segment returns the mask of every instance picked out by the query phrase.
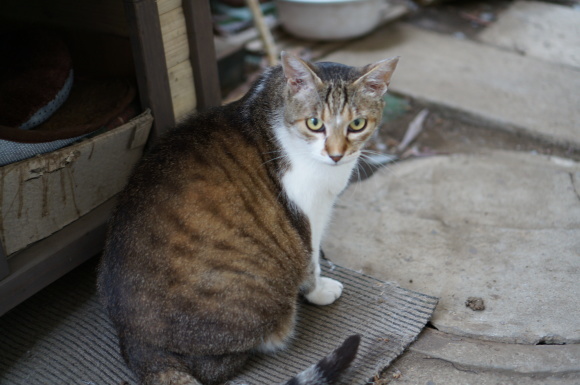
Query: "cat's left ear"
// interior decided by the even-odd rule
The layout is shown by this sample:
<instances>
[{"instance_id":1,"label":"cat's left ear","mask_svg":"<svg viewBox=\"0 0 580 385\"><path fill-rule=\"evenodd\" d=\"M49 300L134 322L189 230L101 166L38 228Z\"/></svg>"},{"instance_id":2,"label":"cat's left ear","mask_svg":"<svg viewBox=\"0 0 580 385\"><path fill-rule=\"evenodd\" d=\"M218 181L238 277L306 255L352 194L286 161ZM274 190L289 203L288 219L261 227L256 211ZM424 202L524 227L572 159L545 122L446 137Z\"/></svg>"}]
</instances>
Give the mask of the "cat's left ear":
<instances>
[{"instance_id":1,"label":"cat's left ear","mask_svg":"<svg viewBox=\"0 0 580 385\"><path fill-rule=\"evenodd\" d=\"M363 68L364 74L354 83L360 85L361 85L366 93L373 97L382 97L386 92L389 85L393 73L398 63L399 58L398 56L393 58L380 61L376 63L367 65Z\"/></svg>"},{"instance_id":2,"label":"cat's left ear","mask_svg":"<svg viewBox=\"0 0 580 385\"><path fill-rule=\"evenodd\" d=\"M321 83L320 79L313 70L308 63L293 55L283 52L281 54L281 59L284 74L287 80L288 85L294 94L301 92L307 92L315 90L317 85Z\"/></svg>"}]
</instances>

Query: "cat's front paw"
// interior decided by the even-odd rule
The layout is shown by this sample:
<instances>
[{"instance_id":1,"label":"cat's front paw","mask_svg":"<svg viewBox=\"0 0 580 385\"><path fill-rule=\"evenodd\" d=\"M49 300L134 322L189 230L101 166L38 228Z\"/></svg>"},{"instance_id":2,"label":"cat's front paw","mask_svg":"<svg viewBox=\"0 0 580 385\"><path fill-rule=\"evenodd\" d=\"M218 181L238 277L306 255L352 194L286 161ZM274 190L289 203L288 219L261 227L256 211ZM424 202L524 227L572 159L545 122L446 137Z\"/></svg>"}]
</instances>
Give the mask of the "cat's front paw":
<instances>
[{"instance_id":1,"label":"cat's front paw","mask_svg":"<svg viewBox=\"0 0 580 385\"><path fill-rule=\"evenodd\" d=\"M332 303L339 298L343 290L343 286L340 282L330 278L322 277L317 281L317 285L313 291L305 295L305 297L310 303L318 305L327 305Z\"/></svg>"}]
</instances>

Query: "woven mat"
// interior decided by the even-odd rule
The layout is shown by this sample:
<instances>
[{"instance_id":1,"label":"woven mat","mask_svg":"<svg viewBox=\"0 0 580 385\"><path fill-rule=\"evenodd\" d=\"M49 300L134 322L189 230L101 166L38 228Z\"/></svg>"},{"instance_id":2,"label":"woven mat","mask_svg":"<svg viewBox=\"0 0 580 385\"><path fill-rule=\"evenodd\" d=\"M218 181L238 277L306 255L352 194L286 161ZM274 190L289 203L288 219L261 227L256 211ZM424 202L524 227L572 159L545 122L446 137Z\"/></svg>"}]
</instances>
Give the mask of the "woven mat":
<instances>
[{"instance_id":1,"label":"woven mat","mask_svg":"<svg viewBox=\"0 0 580 385\"><path fill-rule=\"evenodd\" d=\"M121 359L114 330L98 301L95 290L95 261L82 266L0 318L0 383L5 385L20 384L107 385L136 384L135 378ZM431 316L437 302L436 298L407 290L341 267L330 264L323 267L323 274L341 281L344 285L343 296L331 306L319 307L306 304L301 306L296 337L289 349L274 356L258 355L253 358L244 372L232 383L267 384L282 383L320 359L342 343L347 336L358 333L362 335L361 345L356 359L344 383L361 385L391 363L416 338Z\"/></svg>"}]
</instances>

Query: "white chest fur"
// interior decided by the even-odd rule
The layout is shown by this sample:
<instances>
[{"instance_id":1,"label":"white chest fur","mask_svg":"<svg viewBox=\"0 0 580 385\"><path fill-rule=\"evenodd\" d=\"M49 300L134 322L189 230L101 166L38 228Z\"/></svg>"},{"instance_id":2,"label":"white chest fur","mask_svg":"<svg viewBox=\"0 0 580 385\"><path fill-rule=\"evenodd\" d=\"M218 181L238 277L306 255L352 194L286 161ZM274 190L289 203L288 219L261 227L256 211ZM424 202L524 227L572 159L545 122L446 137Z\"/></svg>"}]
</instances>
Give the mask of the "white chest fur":
<instances>
[{"instance_id":1,"label":"white chest fur","mask_svg":"<svg viewBox=\"0 0 580 385\"><path fill-rule=\"evenodd\" d=\"M281 180L288 197L297 207L301 209L310 221L313 258L317 262L321 242L324 231L330 219L333 206L338 195L346 187L353 168L356 162L350 162L342 164L333 164L325 163L311 154L316 154L318 150L309 149L301 139L292 137L283 129L279 129L277 135L283 147L290 162L290 167Z\"/></svg>"},{"instance_id":2,"label":"white chest fur","mask_svg":"<svg viewBox=\"0 0 580 385\"><path fill-rule=\"evenodd\" d=\"M341 165L331 165L315 160L289 154L291 167L282 178L282 183L289 199L302 210L309 220L311 231L311 271L312 275L308 282L313 285L308 293L305 293L305 298L311 303L319 305L326 305L332 303L341 295L343 287L341 283L330 278L320 276L321 271L319 261L321 240L331 216L333 206L338 195L346 186L355 162L348 163Z\"/></svg>"},{"instance_id":3,"label":"white chest fur","mask_svg":"<svg viewBox=\"0 0 580 385\"><path fill-rule=\"evenodd\" d=\"M310 222L313 252L317 252L325 229L330 218L332 209L337 196L345 187L352 170L352 165L336 166L332 166L320 163L308 162L301 160L294 160L290 170L284 175L282 182L286 192L291 201L299 207L307 216Z\"/></svg>"}]
</instances>

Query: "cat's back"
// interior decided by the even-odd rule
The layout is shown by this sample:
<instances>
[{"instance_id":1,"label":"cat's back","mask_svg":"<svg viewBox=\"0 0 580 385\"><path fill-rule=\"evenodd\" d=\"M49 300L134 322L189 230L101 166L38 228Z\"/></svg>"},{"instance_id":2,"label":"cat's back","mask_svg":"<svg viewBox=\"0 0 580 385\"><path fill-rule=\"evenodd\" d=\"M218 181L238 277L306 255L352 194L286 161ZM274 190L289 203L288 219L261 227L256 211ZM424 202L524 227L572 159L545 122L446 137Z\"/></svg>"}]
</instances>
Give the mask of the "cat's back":
<instances>
[{"instance_id":1,"label":"cat's back","mask_svg":"<svg viewBox=\"0 0 580 385\"><path fill-rule=\"evenodd\" d=\"M222 107L189 120L163 141L136 168L125 190L120 194L117 208L111 220L101 268L99 284L103 301L118 324L139 322L139 329L147 328L154 339L164 338L160 324L180 323L182 333L200 336L213 319L231 320L232 325L222 325L227 329L244 320L250 334L264 326L264 315L292 312L298 288L304 276L308 260L308 247L300 231L300 218L296 218L286 203L273 169L265 164L276 155L263 155L276 150L258 135L249 135L242 119L234 118L236 110L229 107ZM217 339L221 335L212 329ZM142 319L151 324L142 325Z\"/></svg>"},{"instance_id":2,"label":"cat's back","mask_svg":"<svg viewBox=\"0 0 580 385\"><path fill-rule=\"evenodd\" d=\"M247 124L241 119L234 119L237 109L232 106L223 106L189 118L178 126L175 130L165 137L142 159L133 172L126 187L120 194L116 213L112 221L113 225L120 226L126 221L132 220L135 215L141 217L145 214L179 203L187 202L188 206L180 206L178 210L186 216L190 205L205 206L212 200L218 201L222 190L235 187L244 188L243 177L258 178L271 189L275 187L267 170L261 167L262 161L256 138L248 136L243 127ZM243 178L231 178L233 173Z\"/></svg>"},{"instance_id":3,"label":"cat's back","mask_svg":"<svg viewBox=\"0 0 580 385\"><path fill-rule=\"evenodd\" d=\"M124 243L128 249L116 259L122 259L134 249L141 246L136 240L143 242L147 238L152 249L162 248L169 240L178 243L177 236L184 232L188 232L188 239L181 242L184 247L188 243L191 248L203 244L206 252L208 244L220 248L233 247L247 236L246 232L276 237L279 226L288 220L288 212L274 166L277 151L268 140L255 132L251 135L237 105L219 107L185 121L142 160L133 173L126 188L119 195L117 208L112 218L109 234L110 240ZM151 244L161 235L165 239L156 244ZM148 254L147 250L140 250L140 254Z\"/></svg>"}]
</instances>

